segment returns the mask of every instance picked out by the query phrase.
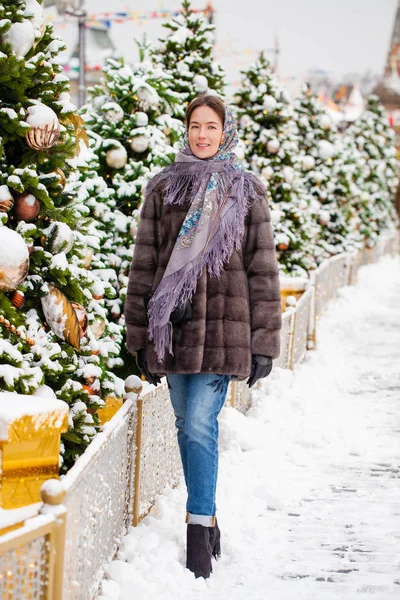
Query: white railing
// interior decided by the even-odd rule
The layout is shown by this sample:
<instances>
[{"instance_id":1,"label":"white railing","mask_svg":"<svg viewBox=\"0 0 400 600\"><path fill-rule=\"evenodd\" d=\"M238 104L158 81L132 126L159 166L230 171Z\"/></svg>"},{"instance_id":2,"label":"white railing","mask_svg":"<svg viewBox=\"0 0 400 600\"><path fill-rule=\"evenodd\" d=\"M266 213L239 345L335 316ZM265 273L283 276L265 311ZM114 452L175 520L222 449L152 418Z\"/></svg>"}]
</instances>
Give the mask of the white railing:
<instances>
[{"instance_id":1,"label":"white railing","mask_svg":"<svg viewBox=\"0 0 400 600\"><path fill-rule=\"evenodd\" d=\"M63 600L90 600L95 597L102 576L101 567L114 557L123 536L132 522L134 478L134 469L136 417L136 404L129 399L105 427L62 480L66 493L65 505L67 509L67 521L63 594Z\"/></svg>"}]
</instances>

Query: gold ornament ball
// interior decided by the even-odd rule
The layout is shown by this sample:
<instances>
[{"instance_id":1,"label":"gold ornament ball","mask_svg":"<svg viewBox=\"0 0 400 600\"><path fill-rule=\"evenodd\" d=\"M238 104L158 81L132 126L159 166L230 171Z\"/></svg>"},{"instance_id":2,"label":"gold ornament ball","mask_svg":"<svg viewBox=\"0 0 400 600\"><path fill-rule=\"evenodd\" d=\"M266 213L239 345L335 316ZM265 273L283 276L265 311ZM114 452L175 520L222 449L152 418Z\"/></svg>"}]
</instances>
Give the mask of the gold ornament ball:
<instances>
[{"instance_id":1,"label":"gold ornament ball","mask_svg":"<svg viewBox=\"0 0 400 600\"><path fill-rule=\"evenodd\" d=\"M49 149L57 143L60 135L60 125L56 113L49 107L39 101L35 101L34 104L27 109L27 113L26 122L32 127L25 135L26 142L33 150L42 150Z\"/></svg>"},{"instance_id":2,"label":"gold ornament ball","mask_svg":"<svg viewBox=\"0 0 400 600\"><path fill-rule=\"evenodd\" d=\"M15 231L5 226L0 227L0 291L7 292L15 290L25 279L29 270L29 253L25 242L21 235Z\"/></svg>"},{"instance_id":3,"label":"gold ornament ball","mask_svg":"<svg viewBox=\"0 0 400 600\"><path fill-rule=\"evenodd\" d=\"M99 319L95 319L91 324L90 326L93 333L96 339L98 339L102 337L104 333L106 326L106 324L104 320Z\"/></svg>"},{"instance_id":4,"label":"gold ornament ball","mask_svg":"<svg viewBox=\"0 0 400 600\"><path fill-rule=\"evenodd\" d=\"M280 243L278 246L279 250L287 250L289 246L288 244L284 243Z\"/></svg>"},{"instance_id":5,"label":"gold ornament ball","mask_svg":"<svg viewBox=\"0 0 400 600\"><path fill-rule=\"evenodd\" d=\"M40 204L37 198L33 194L25 193L16 198L14 206L14 215L18 220L22 220L26 222L30 222L34 220L38 215L40 211Z\"/></svg>"}]
</instances>

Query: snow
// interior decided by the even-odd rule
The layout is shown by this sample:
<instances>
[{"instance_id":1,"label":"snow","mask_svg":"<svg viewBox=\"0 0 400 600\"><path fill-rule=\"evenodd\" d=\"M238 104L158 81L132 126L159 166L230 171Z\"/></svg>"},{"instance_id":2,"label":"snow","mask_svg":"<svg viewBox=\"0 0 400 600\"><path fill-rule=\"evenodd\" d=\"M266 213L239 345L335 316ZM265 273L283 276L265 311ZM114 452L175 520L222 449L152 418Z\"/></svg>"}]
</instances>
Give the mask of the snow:
<instances>
[{"instance_id":1,"label":"snow","mask_svg":"<svg viewBox=\"0 0 400 600\"><path fill-rule=\"evenodd\" d=\"M7 227L0 227L0 261L3 271L6 267L11 268L20 265L29 258L29 253L24 239L15 231Z\"/></svg>"},{"instance_id":2,"label":"snow","mask_svg":"<svg viewBox=\"0 0 400 600\"><path fill-rule=\"evenodd\" d=\"M32 425L37 429L40 429L41 423L46 420L48 414L58 412L59 415L55 426L61 426L65 415L68 413L68 406L65 402L46 397L29 396L7 392L0 392L0 441L7 441L9 427L15 421L27 415L36 417Z\"/></svg>"},{"instance_id":3,"label":"snow","mask_svg":"<svg viewBox=\"0 0 400 600\"><path fill-rule=\"evenodd\" d=\"M10 509L8 510L0 508L0 530L4 528L9 527L15 524L19 523L36 516L38 513L42 504L43 503L35 503L27 506L22 507L15 509Z\"/></svg>"},{"instance_id":4,"label":"snow","mask_svg":"<svg viewBox=\"0 0 400 600\"><path fill-rule=\"evenodd\" d=\"M59 123L56 113L49 107L42 103L37 100L30 99L30 102L34 105L28 107L27 111L28 115L26 120L28 124L34 127L42 127L48 124L52 124L57 127Z\"/></svg>"},{"instance_id":5,"label":"snow","mask_svg":"<svg viewBox=\"0 0 400 600\"><path fill-rule=\"evenodd\" d=\"M125 537L115 560L105 567L107 577L98 599L131 600L133 591L136 600L197 600L201 598L209 600L293 600L387 600L398 598L400 580L398 566L400 547L398 499L398 469L400 450L398 404L400 384L400 304L400 270L398 260L386 258L379 263L360 269L358 286L342 288L338 299L318 321L318 346L294 372L276 368L253 395L253 404L246 417L229 407L224 408L220 417L220 470L218 488L218 518L222 533L222 557L214 566L210 580L196 579L185 568L185 491L183 479L177 489L168 489L157 500L149 516Z\"/></svg>"}]
</instances>

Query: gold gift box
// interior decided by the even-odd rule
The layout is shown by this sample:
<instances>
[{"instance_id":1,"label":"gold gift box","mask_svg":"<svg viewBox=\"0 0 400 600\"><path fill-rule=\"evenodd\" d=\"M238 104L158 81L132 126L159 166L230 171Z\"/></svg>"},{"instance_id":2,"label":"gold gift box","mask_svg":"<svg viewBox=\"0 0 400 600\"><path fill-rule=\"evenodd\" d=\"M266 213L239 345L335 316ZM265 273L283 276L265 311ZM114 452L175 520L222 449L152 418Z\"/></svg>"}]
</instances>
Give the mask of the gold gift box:
<instances>
[{"instance_id":1,"label":"gold gift box","mask_svg":"<svg viewBox=\"0 0 400 600\"><path fill-rule=\"evenodd\" d=\"M40 488L43 482L51 478L58 478L59 470L60 435L68 429L68 404L56 399L31 396L26 396L5 392L0 394L0 506L4 509L12 509L38 502L40 502Z\"/></svg>"}]
</instances>

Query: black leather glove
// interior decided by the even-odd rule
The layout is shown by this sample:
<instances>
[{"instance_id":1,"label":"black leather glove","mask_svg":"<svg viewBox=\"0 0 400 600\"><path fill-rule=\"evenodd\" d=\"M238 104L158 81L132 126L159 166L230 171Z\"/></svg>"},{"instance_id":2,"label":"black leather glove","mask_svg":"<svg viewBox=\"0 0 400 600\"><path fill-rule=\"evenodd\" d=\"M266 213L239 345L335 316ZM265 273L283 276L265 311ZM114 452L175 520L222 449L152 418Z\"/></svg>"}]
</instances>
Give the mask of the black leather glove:
<instances>
[{"instance_id":1,"label":"black leather glove","mask_svg":"<svg viewBox=\"0 0 400 600\"><path fill-rule=\"evenodd\" d=\"M250 389L259 379L267 377L270 373L272 369L273 363L273 358L266 356L256 354L252 356L252 368L250 376L247 382Z\"/></svg>"},{"instance_id":2,"label":"black leather glove","mask_svg":"<svg viewBox=\"0 0 400 600\"><path fill-rule=\"evenodd\" d=\"M139 349L136 353L136 363L138 368L142 375L144 375L147 381L154 385L161 383L161 379L157 374L153 374L148 370L147 357L147 353L146 349Z\"/></svg>"}]
</instances>

